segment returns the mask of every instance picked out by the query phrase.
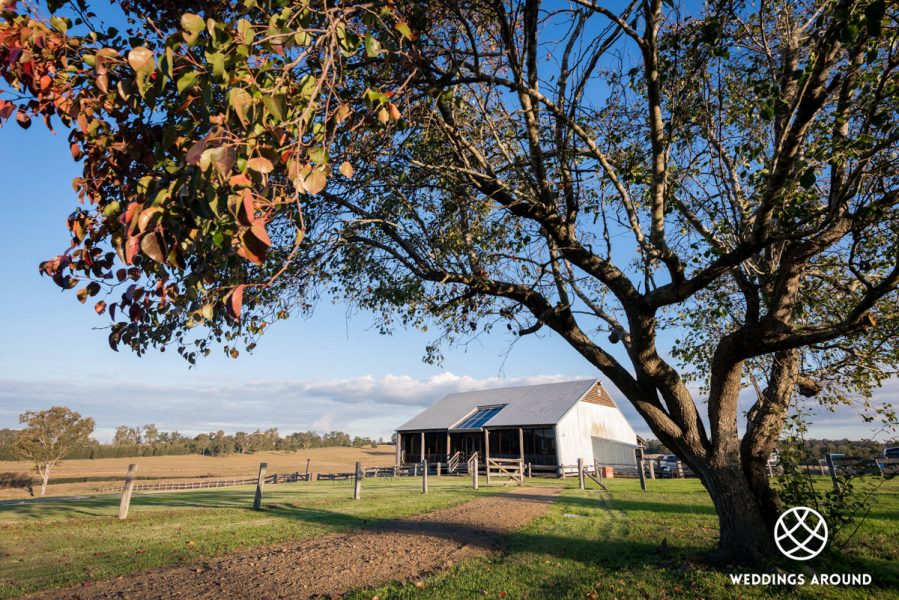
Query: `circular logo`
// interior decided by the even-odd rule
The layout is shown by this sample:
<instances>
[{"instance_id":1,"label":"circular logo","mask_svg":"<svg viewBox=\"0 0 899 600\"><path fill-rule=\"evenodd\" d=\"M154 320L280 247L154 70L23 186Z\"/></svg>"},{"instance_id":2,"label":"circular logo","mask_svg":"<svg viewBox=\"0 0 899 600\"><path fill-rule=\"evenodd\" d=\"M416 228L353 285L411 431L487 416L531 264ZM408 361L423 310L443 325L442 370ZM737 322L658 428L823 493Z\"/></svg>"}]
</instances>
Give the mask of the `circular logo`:
<instances>
[{"instance_id":1,"label":"circular logo","mask_svg":"<svg viewBox=\"0 0 899 600\"><path fill-rule=\"evenodd\" d=\"M820 554L825 548L828 538L828 527L822 515L813 509L806 507L799 506L790 509L781 514L776 523L774 536L776 545L785 556L791 559L799 561L809 560Z\"/></svg>"}]
</instances>

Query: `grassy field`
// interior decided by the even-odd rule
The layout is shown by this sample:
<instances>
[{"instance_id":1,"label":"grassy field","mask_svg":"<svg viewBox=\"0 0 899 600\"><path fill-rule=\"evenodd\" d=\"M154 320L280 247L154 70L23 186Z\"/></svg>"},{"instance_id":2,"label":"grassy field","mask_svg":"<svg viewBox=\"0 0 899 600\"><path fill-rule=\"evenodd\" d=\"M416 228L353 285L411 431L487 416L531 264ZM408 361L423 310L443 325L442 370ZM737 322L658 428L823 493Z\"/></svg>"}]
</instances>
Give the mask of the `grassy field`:
<instances>
[{"instance_id":1,"label":"grassy field","mask_svg":"<svg viewBox=\"0 0 899 600\"><path fill-rule=\"evenodd\" d=\"M138 463L138 478L143 480L168 481L198 478L255 477L260 462L268 462L268 472L280 474L305 471L307 458L310 460L310 469L312 473L326 472L353 471L356 460L362 462L363 466L389 466L394 464L394 446L384 445L377 448L320 448L295 452L264 452L245 455L210 456L196 455L72 460L64 461L53 470L47 492L47 496L73 495L90 493L100 488L120 484L130 463ZM27 473L36 479L33 465L22 461L0 461L0 472ZM27 491L20 489L0 489L0 500L30 497ZM88 481L71 481L88 478Z\"/></svg>"},{"instance_id":2,"label":"grassy field","mask_svg":"<svg viewBox=\"0 0 899 600\"><path fill-rule=\"evenodd\" d=\"M859 590L807 586L799 589L732 586L727 574L709 570L695 558L713 547L718 524L710 502L697 480L650 481L651 490L643 494L634 480L610 480L611 498L595 490L579 492L576 480L534 480L537 485L567 486L548 513L510 538L503 555L467 561L422 581L357 592L351 598L529 598L746 598L769 597L829 598L899 598L899 480L888 481L878 493L869 518L846 548L808 563L783 565L788 572L871 573L875 585ZM502 491L502 486L469 490L466 478L431 478L431 494L421 496L419 479L395 480L366 480L361 503L351 500L351 486L345 483L319 482L267 486L264 512L251 511L253 487L168 494L136 494L128 521L116 520L117 497L105 497L76 502L60 501L0 506L0 600L26 593L171 564L196 565L232 550L363 527L382 520L428 511L473 499L477 495Z\"/></svg>"},{"instance_id":3,"label":"grassy field","mask_svg":"<svg viewBox=\"0 0 899 600\"><path fill-rule=\"evenodd\" d=\"M696 557L711 549L717 537L717 520L709 498L696 480L670 480L650 482L651 492L642 493L636 480L610 480L611 499L596 491L565 490L548 514L512 536L503 555L467 561L422 581L360 591L350 596L351 600L425 598L443 599L498 598L642 599L705 598L899 598L899 480L888 481L877 495L869 518L844 550L827 554L808 562L781 565L787 573L826 573L871 573L874 583L868 588L803 587L799 588L732 586L728 574L707 569Z\"/></svg>"},{"instance_id":4,"label":"grassy field","mask_svg":"<svg viewBox=\"0 0 899 600\"><path fill-rule=\"evenodd\" d=\"M352 485L342 482L324 482L266 485L263 512L251 510L255 486L186 492L178 494L135 494L127 522L116 519L119 498L108 496L79 501L54 501L0 506L0 599L11 598L28 592L117 576L123 573L174 564L196 564L234 550L362 527L375 522L434 510L473 499L476 494L493 493L501 488L484 489L476 492L465 486L465 478L431 478L429 495L421 495L419 480L404 480L399 483L378 479L365 480L362 501L352 501Z\"/></svg>"}]
</instances>

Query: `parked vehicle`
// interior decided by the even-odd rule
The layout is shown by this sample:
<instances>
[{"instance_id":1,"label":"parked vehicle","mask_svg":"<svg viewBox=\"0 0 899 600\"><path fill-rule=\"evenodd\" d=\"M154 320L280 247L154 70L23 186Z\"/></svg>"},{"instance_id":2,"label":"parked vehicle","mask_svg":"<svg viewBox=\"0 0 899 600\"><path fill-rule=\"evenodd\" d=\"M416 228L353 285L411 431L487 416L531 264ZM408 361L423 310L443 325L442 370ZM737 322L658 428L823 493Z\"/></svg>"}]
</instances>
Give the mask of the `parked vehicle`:
<instances>
[{"instance_id":1,"label":"parked vehicle","mask_svg":"<svg viewBox=\"0 0 899 600\"><path fill-rule=\"evenodd\" d=\"M889 447L884 449L883 454L883 458L888 459L899 459L899 447Z\"/></svg>"},{"instance_id":2,"label":"parked vehicle","mask_svg":"<svg viewBox=\"0 0 899 600\"><path fill-rule=\"evenodd\" d=\"M676 455L669 454L667 455L663 455L658 459L659 470L662 476L671 477L677 472L678 459Z\"/></svg>"}]
</instances>

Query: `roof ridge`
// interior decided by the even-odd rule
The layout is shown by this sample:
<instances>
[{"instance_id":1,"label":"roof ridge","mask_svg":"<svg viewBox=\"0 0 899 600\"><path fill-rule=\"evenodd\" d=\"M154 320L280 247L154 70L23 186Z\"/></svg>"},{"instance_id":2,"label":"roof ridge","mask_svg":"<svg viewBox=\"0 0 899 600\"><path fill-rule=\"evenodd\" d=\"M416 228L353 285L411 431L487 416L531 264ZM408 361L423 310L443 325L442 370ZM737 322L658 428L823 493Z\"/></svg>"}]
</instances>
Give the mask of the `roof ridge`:
<instances>
[{"instance_id":1,"label":"roof ridge","mask_svg":"<svg viewBox=\"0 0 899 600\"><path fill-rule=\"evenodd\" d=\"M568 385L578 383L585 383L589 382L593 384L601 381L597 378L587 378L583 379L579 379L533 384L513 385L498 387L492 387L447 393L444 397L463 394L494 391L515 389L534 388L555 385Z\"/></svg>"}]
</instances>

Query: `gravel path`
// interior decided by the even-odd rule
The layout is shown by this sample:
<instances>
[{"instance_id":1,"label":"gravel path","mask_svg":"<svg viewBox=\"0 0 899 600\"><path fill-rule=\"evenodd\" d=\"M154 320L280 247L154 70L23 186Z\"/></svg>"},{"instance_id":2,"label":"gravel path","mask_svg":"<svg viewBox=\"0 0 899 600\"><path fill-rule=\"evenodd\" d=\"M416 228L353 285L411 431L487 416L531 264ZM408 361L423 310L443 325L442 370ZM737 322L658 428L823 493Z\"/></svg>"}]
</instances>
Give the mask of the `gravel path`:
<instances>
[{"instance_id":1,"label":"gravel path","mask_svg":"<svg viewBox=\"0 0 899 600\"><path fill-rule=\"evenodd\" d=\"M175 599L241 599L312 598L339 595L351 590L399 580L409 580L451 565L460 560L497 551L504 535L526 524L544 512L559 490L554 488L530 488L480 498L461 505L408 518L386 522L368 529L241 551L211 561L203 568L171 567L133 574L76 588L46 592L28 597L36 599L103 599L164 600Z\"/></svg>"}]
</instances>

